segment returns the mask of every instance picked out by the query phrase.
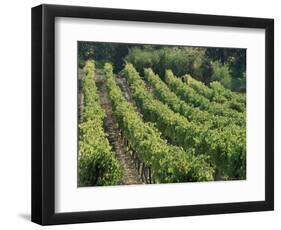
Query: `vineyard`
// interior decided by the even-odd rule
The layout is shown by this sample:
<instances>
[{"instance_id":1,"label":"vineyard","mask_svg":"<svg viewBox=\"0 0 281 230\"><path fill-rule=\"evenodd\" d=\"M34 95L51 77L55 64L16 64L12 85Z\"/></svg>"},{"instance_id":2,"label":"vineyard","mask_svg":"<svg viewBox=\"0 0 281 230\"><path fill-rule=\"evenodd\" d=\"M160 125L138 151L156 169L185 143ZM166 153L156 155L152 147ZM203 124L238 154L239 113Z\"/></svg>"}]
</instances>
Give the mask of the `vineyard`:
<instances>
[{"instance_id":1,"label":"vineyard","mask_svg":"<svg viewBox=\"0 0 281 230\"><path fill-rule=\"evenodd\" d=\"M114 71L113 65L108 62L98 63L89 58L83 65L82 74L80 81L82 98L80 102L79 127L78 182L79 186L89 186L135 184L147 184L229 180L241 180L246 179L246 99L245 94L238 93L226 88L219 81L214 81L207 85L189 75L176 76L171 69L167 69L162 73L156 73L152 68L144 66L142 71L138 71L133 64L126 62L121 70Z\"/></svg>"}]
</instances>

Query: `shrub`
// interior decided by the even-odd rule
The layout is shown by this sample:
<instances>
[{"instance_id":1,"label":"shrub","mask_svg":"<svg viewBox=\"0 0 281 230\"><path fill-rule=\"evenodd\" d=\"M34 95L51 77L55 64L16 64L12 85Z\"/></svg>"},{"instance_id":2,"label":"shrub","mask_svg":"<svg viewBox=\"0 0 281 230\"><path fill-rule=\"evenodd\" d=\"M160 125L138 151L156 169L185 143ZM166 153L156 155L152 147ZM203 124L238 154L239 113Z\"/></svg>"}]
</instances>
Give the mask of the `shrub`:
<instances>
[{"instance_id":1,"label":"shrub","mask_svg":"<svg viewBox=\"0 0 281 230\"><path fill-rule=\"evenodd\" d=\"M229 68L227 64L222 64L222 63L218 61L213 61L215 62L211 62L212 72L213 72L212 75L211 80L213 81L217 81L221 82L222 85L227 88L231 88L232 81Z\"/></svg>"}]
</instances>

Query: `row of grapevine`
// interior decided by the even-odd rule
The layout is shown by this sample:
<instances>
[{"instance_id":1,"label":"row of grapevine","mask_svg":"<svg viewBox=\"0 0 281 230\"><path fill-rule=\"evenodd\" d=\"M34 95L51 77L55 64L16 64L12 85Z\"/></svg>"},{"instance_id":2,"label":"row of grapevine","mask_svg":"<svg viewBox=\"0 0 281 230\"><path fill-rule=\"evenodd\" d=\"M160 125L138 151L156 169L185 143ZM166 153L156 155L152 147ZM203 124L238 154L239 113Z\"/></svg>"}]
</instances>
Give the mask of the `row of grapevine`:
<instances>
[{"instance_id":1,"label":"row of grapevine","mask_svg":"<svg viewBox=\"0 0 281 230\"><path fill-rule=\"evenodd\" d=\"M79 165L78 169L79 173L79 185L82 186L105 185L113 185L118 183L122 177L122 167L112 151L109 143L103 128L103 120L105 116L105 113L101 107L99 97L94 79L95 64L93 60L88 60L83 70L84 74L82 81L83 99L83 106L79 128Z\"/></svg>"},{"instance_id":2,"label":"row of grapevine","mask_svg":"<svg viewBox=\"0 0 281 230\"><path fill-rule=\"evenodd\" d=\"M228 100L232 100L234 97L237 102L242 104L246 106L246 95L242 93L241 94L233 92L229 89L225 88L220 82L216 81L215 81L210 84L210 88L213 90L215 95L217 95L217 97L223 97L227 99Z\"/></svg>"},{"instance_id":3,"label":"row of grapevine","mask_svg":"<svg viewBox=\"0 0 281 230\"><path fill-rule=\"evenodd\" d=\"M241 112L245 111L246 103L246 99L244 95L237 93L233 92L230 90L225 88L221 83L216 81L210 83L210 87L206 86L204 83L193 78L189 75L184 75L182 78L183 82L187 84L192 88L199 94L204 96L210 100L210 101L224 104L227 107L239 111L237 112Z\"/></svg>"},{"instance_id":4,"label":"row of grapevine","mask_svg":"<svg viewBox=\"0 0 281 230\"><path fill-rule=\"evenodd\" d=\"M235 110L231 109L224 105L216 102L212 102L204 96L203 96L199 94L192 88L188 85L184 83L183 83L181 79L175 76L171 70L167 70L165 76L165 80L170 89L177 94L180 98L188 103L193 105L196 107L200 108L202 110L207 111L215 115L223 116L234 119L236 123L242 126L246 126L246 113L244 112L239 112Z\"/></svg>"},{"instance_id":5,"label":"row of grapevine","mask_svg":"<svg viewBox=\"0 0 281 230\"><path fill-rule=\"evenodd\" d=\"M116 118L123 137L127 138L129 150L133 151L134 155L137 155L138 159L150 169L152 180L156 183L169 183L176 182L199 181L204 181L213 180L214 171L210 164L206 161L207 157L202 155L195 155L191 152L188 152L179 147L167 144L166 141L161 138L161 133L154 127L152 123L145 123L142 119L139 113L135 111L135 107L125 99L121 90L117 85L113 75L111 64L106 63L104 70L106 77L108 92L113 105L113 112Z\"/></svg>"},{"instance_id":6,"label":"row of grapevine","mask_svg":"<svg viewBox=\"0 0 281 230\"><path fill-rule=\"evenodd\" d=\"M167 85L163 82L157 74L155 74L151 68L147 68L149 69L144 69L144 76L153 90L154 95L161 101L169 106L173 111L177 112L186 117L190 121L201 123L203 123L211 128L219 128L226 127L230 124L235 124L236 120L231 118L227 118L224 116L218 116L210 113L206 111L201 110L188 104L184 101L179 98L175 93L171 91Z\"/></svg>"},{"instance_id":7,"label":"row of grapevine","mask_svg":"<svg viewBox=\"0 0 281 230\"><path fill-rule=\"evenodd\" d=\"M154 122L158 129L173 143L180 146L189 151L192 151L198 154L204 153L210 157L212 165L216 166L217 173L226 178L245 178L246 168L245 170L246 158L246 133L240 131L240 127L233 124L230 124L228 129L224 130L224 132L219 132L219 130L210 130L208 126L197 124L199 123L190 122L183 116L178 113L173 112L168 106L157 100L147 91L144 81L140 78L139 74L132 65L127 63L123 71L123 73L129 84L134 98L139 107L141 108L144 118L149 121Z\"/></svg>"}]
</instances>

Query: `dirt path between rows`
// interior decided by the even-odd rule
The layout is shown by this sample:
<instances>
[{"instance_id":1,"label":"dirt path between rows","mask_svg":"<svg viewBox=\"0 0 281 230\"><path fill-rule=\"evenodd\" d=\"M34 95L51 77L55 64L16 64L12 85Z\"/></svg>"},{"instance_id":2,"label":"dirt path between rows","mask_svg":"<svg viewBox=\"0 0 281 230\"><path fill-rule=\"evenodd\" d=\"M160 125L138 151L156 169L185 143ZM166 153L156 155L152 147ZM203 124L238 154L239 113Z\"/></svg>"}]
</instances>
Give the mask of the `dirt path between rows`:
<instances>
[{"instance_id":1,"label":"dirt path between rows","mask_svg":"<svg viewBox=\"0 0 281 230\"><path fill-rule=\"evenodd\" d=\"M121 163L124 169L124 175L122 179L121 184L127 185L132 184L141 184L143 183L139 176L138 172L130 155L127 153L126 146L123 145L122 136L121 138L120 132L117 126L117 122L112 110L112 105L108 93L106 86L105 77L100 70L96 70L95 77L96 84L99 91L100 96L101 104L106 113L106 117L104 121L104 126L105 130L108 135L108 139L118 159Z\"/></svg>"},{"instance_id":2,"label":"dirt path between rows","mask_svg":"<svg viewBox=\"0 0 281 230\"><path fill-rule=\"evenodd\" d=\"M135 109L141 116L141 110L137 105L134 99L133 98L131 91L127 82L125 78L120 75L116 75L116 80L117 84L120 88L122 90L123 94L127 101L131 103L135 108Z\"/></svg>"},{"instance_id":3,"label":"dirt path between rows","mask_svg":"<svg viewBox=\"0 0 281 230\"><path fill-rule=\"evenodd\" d=\"M82 84L81 79L82 81L83 76L84 72L83 74L83 69L79 68L78 71L78 121L80 121L80 117L83 110L83 99Z\"/></svg>"}]
</instances>

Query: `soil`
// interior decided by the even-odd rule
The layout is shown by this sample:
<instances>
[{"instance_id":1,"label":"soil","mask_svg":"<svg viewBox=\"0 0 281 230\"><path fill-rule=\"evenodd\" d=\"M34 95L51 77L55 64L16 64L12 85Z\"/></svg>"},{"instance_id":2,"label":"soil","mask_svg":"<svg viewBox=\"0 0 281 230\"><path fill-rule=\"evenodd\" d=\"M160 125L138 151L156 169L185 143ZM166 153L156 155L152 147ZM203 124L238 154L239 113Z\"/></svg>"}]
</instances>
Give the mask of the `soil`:
<instances>
[{"instance_id":1,"label":"soil","mask_svg":"<svg viewBox=\"0 0 281 230\"><path fill-rule=\"evenodd\" d=\"M79 68L78 71L78 99L77 97L78 103L78 120L80 120L81 113L83 110L83 99L82 84L82 80L81 82L83 74L83 69Z\"/></svg>"},{"instance_id":2,"label":"soil","mask_svg":"<svg viewBox=\"0 0 281 230\"><path fill-rule=\"evenodd\" d=\"M101 71L97 69L95 75L96 86L97 86L100 95L101 105L105 111L106 115L104 122L104 129L108 135L108 139L115 153L117 158L120 162L124 169L124 174L120 184L128 185L131 184L141 184L143 183L139 175L132 158L130 154L127 150L127 147L123 143L122 137L118 128L117 122L112 110L112 105L108 93L106 86L105 77Z\"/></svg>"}]
</instances>

